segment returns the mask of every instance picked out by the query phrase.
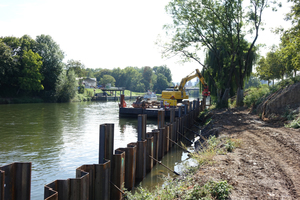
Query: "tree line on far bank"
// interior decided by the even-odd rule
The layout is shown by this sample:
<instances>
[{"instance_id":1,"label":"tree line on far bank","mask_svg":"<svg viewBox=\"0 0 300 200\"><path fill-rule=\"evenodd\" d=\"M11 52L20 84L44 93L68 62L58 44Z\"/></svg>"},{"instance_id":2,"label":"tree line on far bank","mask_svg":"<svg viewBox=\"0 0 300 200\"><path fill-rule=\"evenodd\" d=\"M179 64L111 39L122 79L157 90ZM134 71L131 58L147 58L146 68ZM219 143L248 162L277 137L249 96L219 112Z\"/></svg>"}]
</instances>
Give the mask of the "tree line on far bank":
<instances>
[{"instance_id":1,"label":"tree line on far bank","mask_svg":"<svg viewBox=\"0 0 300 200\"><path fill-rule=\"evenodd\" d=\"M172 75L170 69L164 65L162 66L157 66L151 67L147 66L139 68L137 67L127 67L123 69L119 68L109 69L96 68L96 69L87 68L78 61L70 60L72 61L68 61L67 70L71 70L75 71L76 75L79 77L97 78L97 85L104 85L111 84L111 86L120 87L124 87L128 90L139 92L144 92L150 90L159 93L167 87L172 84Z\"/></svg>"},{"instance_id":2,"label":"tree line on far bank","mask_svg":"<svg viewBox=\"0 0 300 200\"><path fill-rule=\"evenodd\" d=\"M136 67L127 67L124 69L116 68L112 70L99 68L97 69L86 68L80 61L70 60L66 63L62 62L65 57L64 53L50 35L38 35L34 41L29 35L25 35L19 38L10 36L6 37L0 37L0 98L10 98L33 97L37 97L42 99L46 102L65 102L69 101L77 95L78 81L75 77L84 77L97 78L98 84L104 84L111 83L113 86L124 87L129 90L140 92L144 92L148 90L152 90L159 92L167 87L172 81L170 69L165 66L147 67L138 68Z\"/></svg>"}]
</instances>

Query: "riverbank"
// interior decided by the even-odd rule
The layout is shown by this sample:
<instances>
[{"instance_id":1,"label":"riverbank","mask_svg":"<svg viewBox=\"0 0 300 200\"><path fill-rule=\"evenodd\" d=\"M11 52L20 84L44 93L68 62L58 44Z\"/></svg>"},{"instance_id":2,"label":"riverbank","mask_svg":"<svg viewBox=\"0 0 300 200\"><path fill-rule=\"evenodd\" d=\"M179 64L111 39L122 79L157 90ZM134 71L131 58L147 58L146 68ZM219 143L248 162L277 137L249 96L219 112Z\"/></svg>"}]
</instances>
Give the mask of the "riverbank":
<instances>
[{"instance_id":1,"label":"riverbank","mask_svg":"<svg viewBox=\"0 0 300 200\"><path fill-rule=\"evenodd\" d=\"M32 103L45 103L49 102L49 101L37 96L22 96L20 97L0 97L0 104L13 104ZM85 88L84 93L80 94L81 93L77 93L76 96L69 102L77 102L92 101L93 97L98 93L102 93L102 89ZM131 96L131 98L135 99L138 96L142 96L146 93L133 92L128 90L125 90L124 93L127 98ZM116 99L120 97L120 92L118 92L114 95L110 94L108 94L108 99L112 98L114 101L118 101L118 99ZM59 102L50 102L53 103L61 103ZM116 94L117 98L114 98Z\"/></svg>"},{"instance_id":2,"label":"riverbank","mask_svg":"<svg viewBox=\"0 0 300 200\"><path fill-rule=\"evenodd\" d=\"M172 180L165 177L167 183L157 190L150 192L142 188L134 195L128 194L131 199L200 199L204 198L221 199L295 199L300 199L300 183L299 179L300 171L300 134L299 130L284 127L282 124L275 123L271 123L261 120L258 116L253 114L246 108L235 108L231 109L212 110L203 120L210 121L209 125L202 127L201 135L206 138L202 144L203 149L192 155L198 165L194 166L186 166L186 173L178 178Z\"/></svg>"}]
</instances>

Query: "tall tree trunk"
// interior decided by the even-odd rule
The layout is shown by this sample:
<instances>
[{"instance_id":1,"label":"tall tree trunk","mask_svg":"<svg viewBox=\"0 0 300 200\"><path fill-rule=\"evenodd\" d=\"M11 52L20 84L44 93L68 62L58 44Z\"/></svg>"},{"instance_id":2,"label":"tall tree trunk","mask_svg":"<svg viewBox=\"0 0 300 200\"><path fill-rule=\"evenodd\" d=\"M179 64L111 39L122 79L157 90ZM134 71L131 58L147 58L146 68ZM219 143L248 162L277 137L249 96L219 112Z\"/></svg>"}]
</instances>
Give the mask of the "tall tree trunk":
<instances>
[{"instance_id":1,"label":"tall tree trunk","mask_svg":"<svg viewBox=\"0 0 300 200\"><path fill-rule=\"evenodd\" d=\"M220 100L217 105L218 108L228 108L228 100L229 96L230 88L226 88Z\"/></svg>"},{"instance_id":2,"label":"tall tree trunk","mask_svg":"<svg viewBox=\"0 0 300 200\"><path fill-rule=\"evenodd\" d=\"M236 106L241 107L245 104L243 102L244 96L244 92L243 88L239 87L238 86L237 93L236 102Z\"/></svg>"}]
</instances>

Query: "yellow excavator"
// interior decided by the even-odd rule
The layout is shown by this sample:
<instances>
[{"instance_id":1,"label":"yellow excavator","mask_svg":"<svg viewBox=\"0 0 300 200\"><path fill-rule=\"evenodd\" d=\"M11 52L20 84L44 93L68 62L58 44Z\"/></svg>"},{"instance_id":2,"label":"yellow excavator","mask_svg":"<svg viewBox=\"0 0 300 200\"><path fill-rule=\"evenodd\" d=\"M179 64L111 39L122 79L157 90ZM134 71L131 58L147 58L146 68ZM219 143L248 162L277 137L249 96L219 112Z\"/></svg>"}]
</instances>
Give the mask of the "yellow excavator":
<instances>
[{"instance_id":1,"label":"yellow excavator","mask_svg":"<svg viewBox=\"0 0 300 200\"><path fill-rule=\"evenodd\" d=\"M198 69L196 69L196 73L192 73L181 80L181 81L179 86L171 87L167 88L166 90L162 91L162 99L165 107L166 106L175 106L178 104L176 103L181 103L183 99L187 99L190 97L186 94L185 87L186 83L196 77L198 77L202 84L204 89L203 88L202 95L205 97L210 96L210 92L209 92L207 83L205 82L204 78Z\"/></svg>"}]
</instances>

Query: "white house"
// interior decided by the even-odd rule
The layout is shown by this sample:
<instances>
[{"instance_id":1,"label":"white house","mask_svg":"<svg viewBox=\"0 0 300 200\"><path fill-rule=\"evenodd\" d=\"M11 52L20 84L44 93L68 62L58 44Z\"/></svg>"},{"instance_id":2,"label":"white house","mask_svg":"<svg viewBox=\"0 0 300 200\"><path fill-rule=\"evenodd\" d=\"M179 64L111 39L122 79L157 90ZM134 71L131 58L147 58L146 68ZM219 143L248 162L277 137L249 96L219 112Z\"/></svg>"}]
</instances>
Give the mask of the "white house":
<instances>
[{"instance_id":1,"label":"white house","mask_svg":"<svg viewBox=\"0 0 300 200\"><path fill-rule=\"evenodd\" d=\"M80 77L82 78L75 78L80 81L79 82L85 85L85 88L92 88L97 87L97 82L96 78L86 78Z\"/></svg>"}]
</instances>

